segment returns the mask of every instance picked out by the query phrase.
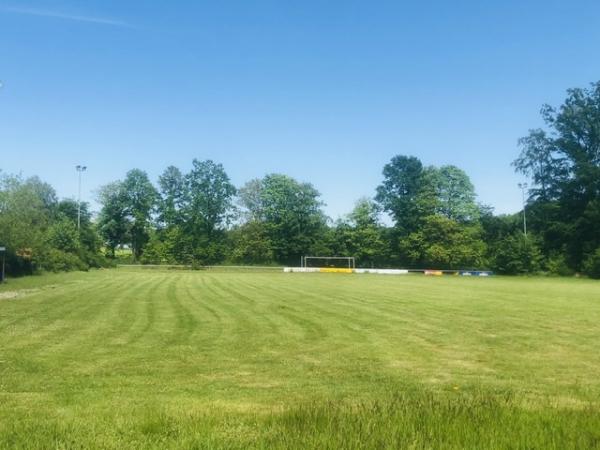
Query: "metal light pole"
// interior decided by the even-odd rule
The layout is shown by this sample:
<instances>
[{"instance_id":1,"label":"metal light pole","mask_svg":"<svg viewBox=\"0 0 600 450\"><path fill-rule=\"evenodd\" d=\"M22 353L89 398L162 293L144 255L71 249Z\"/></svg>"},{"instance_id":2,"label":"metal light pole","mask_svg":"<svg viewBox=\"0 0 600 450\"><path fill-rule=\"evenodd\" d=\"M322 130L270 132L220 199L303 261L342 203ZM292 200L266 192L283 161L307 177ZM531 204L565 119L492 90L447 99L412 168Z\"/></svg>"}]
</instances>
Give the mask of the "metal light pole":
<instances>
[{"instance_id":1,"label":"metal light pole","mask_svg":"<svg viewBox=\"0 0 600 450\"><path fill-rule=\"evenodd\" d=\"M524 235L527 236L527 232L526 211L525 191L528 187L528 183L519 183L518 186L522 191L523 214L523 225Z\"/></svg>"},{"instance_id":2,"label":"metal light pole","mask_svg":"<svg viewBox=\"0 0 600 450\"><path fill-rule=\"evenodd\" d=\"M78 231L80 230L81 208L81 182L82 172L84 172L87 168L88 167L82 165L78 165L77 164L76 169L78 173L78 201L77 222L77 227Z\"/></svg>"}]
</instances>

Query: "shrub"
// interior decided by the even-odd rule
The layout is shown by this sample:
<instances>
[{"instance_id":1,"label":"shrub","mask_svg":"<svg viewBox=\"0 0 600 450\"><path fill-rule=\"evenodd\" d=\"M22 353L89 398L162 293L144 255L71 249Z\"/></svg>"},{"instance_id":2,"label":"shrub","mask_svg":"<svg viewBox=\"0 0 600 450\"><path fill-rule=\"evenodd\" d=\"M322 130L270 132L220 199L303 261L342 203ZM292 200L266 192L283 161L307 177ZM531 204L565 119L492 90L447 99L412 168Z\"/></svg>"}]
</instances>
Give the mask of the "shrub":
<instances>
[{"instance_id":1,"label":"shrub","mask_svg":"<svg viewBox=\"0 0 600 450\"><path fill-rule=\"evenodd\" d=\"M500 273L513 275L535 273L541 269L540 263L542 258L541 253L533 236L526 236L520 233L505 237L498 243L493 255L494 265L494 269Z\"/></svg>"},{"instance_id":2,"label":"shrub","mask_svg":"<svg viewBox=\"0 0 600 450\"><path fill-rule=\"evenodd\" d=\"M65 219L51 225L47 232L47 241L50 246L61 251L71 253L75 253L80 249L79 234L76 225L66 219Z\"/></svg>"},{"instance_id":3,"label":"shrub","mask_svg":"<svg viewBox=\"0 0 600 450\"><path fill-rule=\"evenodd\" d=\"M43 270L54 272L76 270L88 270L89 266L76 255L52 248L48 250L39 258L38 267Z\"/></svg>"},{"instance_id":4,"label":"shrub","mask_svg":"<svg viewBox=\"0 0 600 450\"><path fill-rule=\"evenodd\" d=\"M148 242L145 247L140 260L141 264L160 264L167 261L166 251L164 243L159 240L157 236L153 235Z\"/></svg>"},{"instance_id":5,"label":"shrub","mask_svg":"<svg viewBox=\"0 0 600 450\"><path fill-rule=\"evenodd\" d=\"M600 279L600 247L595 252L588 256L584 263L583 268L584 273L590 277L596 279Z\"/></svg>"},{"instance_id":6,"label":"shrub","mask_svg":"<svg viewBox=\"0 0 600 450\"><path fill-rule=\"evenodd\" d=\"M575 273L567 264L565 256L562 254L554 254L549 257L545 263L546 269L551 275L566 276L571 276Z\"/></svg>"},{"instance_id":7,"label":"shrub","mask_svg":"<svg viewBox=\"0 0 600 450\"><path fill-rule=\"evenodd\" d=\"M104 256L104 255L87 250L79 251L79 258L86 264L91 268L101 268L114 267L115 265L114 261Z\"/></svg>"}]
</instances>

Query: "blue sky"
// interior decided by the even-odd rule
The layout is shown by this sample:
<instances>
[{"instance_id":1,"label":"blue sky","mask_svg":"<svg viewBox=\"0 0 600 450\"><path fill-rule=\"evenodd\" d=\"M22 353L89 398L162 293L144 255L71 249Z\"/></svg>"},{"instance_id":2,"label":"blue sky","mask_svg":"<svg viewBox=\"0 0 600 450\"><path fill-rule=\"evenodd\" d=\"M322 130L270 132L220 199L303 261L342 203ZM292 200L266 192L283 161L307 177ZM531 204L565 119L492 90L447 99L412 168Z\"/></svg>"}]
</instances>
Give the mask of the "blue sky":
<instances>
[{"instance_id":1,"label":"blue sky","mask_svg":"<svg viewBox=\"0 0 600 450\"><path fill-rule=\"evenodd\" d=\"M481 202L494 206L499 214L520 209L519 178L509 164L518 155L517 139L541 124L538 111L543 103L560 104L568 87L583 86L600 78L600 1L558 1L248 1L0 1L0 167L4 172L37 175L52 184L63 198L77 195L76 164L87 164L82 198L91 201L98 186L122 177L134 166L147 171L153 180L171 163L187 171L193 158L221 161L235 185L277 171L312 183L322 192L328 214L334 218L348 212L357 198L374 194L384 164L397 154L416 155L426 164L455 164L469 173Z\"/></svg>"}]
</instances>

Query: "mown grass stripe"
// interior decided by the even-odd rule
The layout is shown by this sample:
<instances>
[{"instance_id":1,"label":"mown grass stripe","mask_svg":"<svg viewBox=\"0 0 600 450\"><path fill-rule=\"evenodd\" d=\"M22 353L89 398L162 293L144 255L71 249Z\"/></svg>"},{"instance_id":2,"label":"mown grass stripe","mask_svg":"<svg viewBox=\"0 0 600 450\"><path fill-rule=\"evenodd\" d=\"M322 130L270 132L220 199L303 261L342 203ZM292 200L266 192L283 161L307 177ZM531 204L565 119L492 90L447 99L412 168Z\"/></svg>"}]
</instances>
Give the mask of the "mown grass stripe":
<instances>
[{"instance_id":1,"label":"mown grass stripe","mask_svg":"<svg viewBox=\"0 0 600 450\"><path fill-rule=\"evenodd\" d=\"M541 279L490 279L356 276L316 274L251 273L121 269L39 278L40 290L12 300L0 301L0 448L109 448L510 448L592 448L600 446L600 355L595 345L600 339L600 285L583 280ZM36 288L34 278L26 287Z\"/></svg>"}]
</instances>

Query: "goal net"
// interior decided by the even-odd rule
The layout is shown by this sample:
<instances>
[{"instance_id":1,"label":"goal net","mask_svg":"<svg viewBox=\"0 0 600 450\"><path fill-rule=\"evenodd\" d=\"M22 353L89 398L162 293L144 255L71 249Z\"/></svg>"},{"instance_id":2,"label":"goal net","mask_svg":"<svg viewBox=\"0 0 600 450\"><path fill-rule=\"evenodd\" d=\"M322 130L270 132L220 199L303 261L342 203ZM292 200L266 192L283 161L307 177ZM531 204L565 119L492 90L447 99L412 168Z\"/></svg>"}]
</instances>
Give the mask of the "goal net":
<instances>
[{"instance_id":1,"label":"goal net","mask_svg":"<svg viewBox=\"0 0 600 450\"><path fill-rule=\"evenodd\" d=\"M308 256L304 256L301 260L301 267L328 268L342 268L355 269L355 257L328 257Z\"/></svg>"}]
</instances>

